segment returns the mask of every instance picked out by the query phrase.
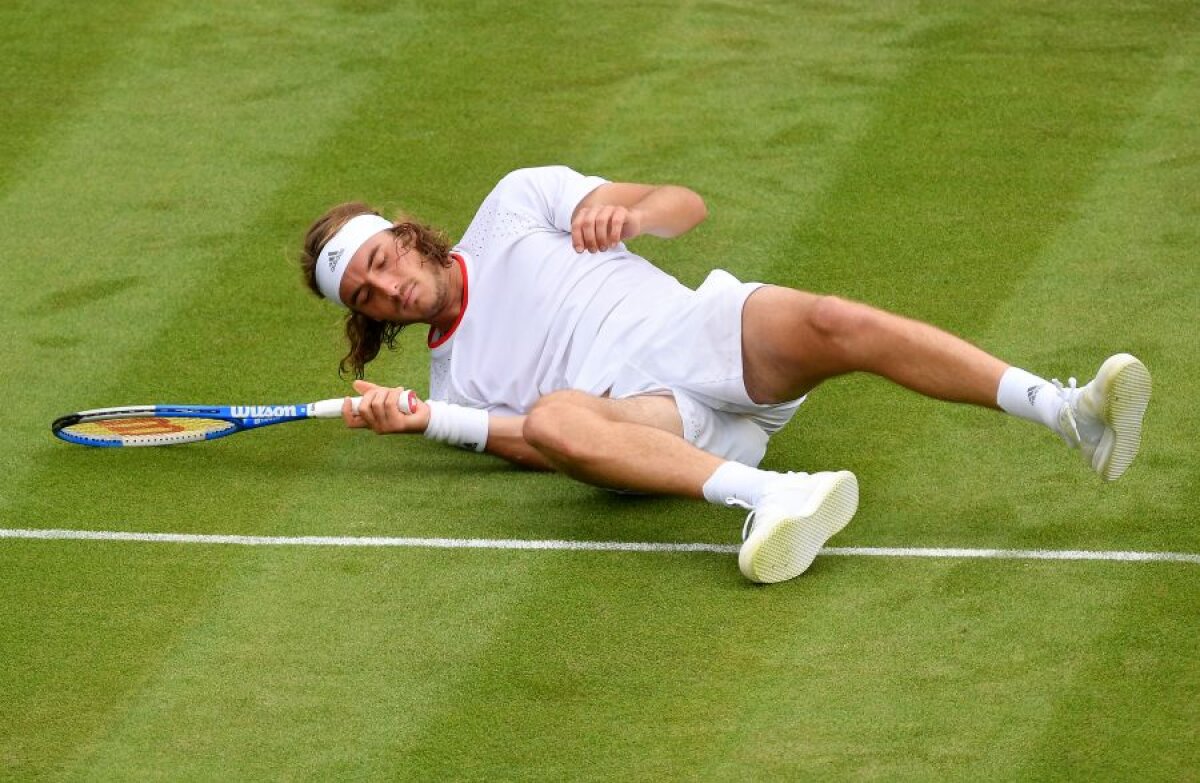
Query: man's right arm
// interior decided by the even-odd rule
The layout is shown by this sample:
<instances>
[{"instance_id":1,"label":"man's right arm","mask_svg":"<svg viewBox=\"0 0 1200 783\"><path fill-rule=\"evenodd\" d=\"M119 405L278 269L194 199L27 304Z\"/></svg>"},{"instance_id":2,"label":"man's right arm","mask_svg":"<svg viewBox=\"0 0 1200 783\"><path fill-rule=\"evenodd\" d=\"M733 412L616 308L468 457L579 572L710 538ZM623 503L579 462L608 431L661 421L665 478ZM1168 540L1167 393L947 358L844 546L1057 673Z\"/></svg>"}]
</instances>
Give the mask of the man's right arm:
<instances>
[{"instance_id":1,"label":"man's right arm","mask_svg":"<svg viewBox=\"0 0 1200 783\"><path fill-rule=\"evenodd\" d=\"M368 428L379 434L423 434L429 425L430 409L426 402L419 402L415 411L410 414L401 413L398 404L400 389L383 387L364 381L354 381L354 388L364 397L356 414L347 399L343 407L343 417L348 427L355 428ZM526 469L537 470L553 470L540 453L527 443L522 433L526 416L505 416L489 415L485 451Z\"/></svg>"}]
</instances>

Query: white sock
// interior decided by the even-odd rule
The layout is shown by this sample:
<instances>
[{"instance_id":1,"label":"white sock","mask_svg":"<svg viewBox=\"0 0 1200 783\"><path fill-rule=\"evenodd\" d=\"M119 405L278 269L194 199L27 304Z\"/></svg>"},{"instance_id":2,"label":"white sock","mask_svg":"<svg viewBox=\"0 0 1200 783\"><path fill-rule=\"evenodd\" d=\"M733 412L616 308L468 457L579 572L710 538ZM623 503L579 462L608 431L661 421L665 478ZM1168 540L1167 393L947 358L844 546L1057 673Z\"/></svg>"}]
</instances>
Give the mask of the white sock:
<instances>
[{"instance_id":1,"label":"white sock","mask_svg":"<svg viewBox=\"0 0 1200 783\"><path fill-rule=\"evenodd\" d=\"M705 499L711 503L724 506L730 505L729 500L733 498L752 507L759 500L767 483L780 474L749 467L738 462L728 461L717 468L705 483L702 488Z\"/></svg>"},{"instance_id":2,"label":"white sock","mask_svg":"<svg viewBox=\"0 0 1200 783\"><path fill-rule=\"evenodd\" d=\"M1014 416L1045 425L1055 432L1059 432L1058 415L1063 402L1056 387L1044 379L1016 367L1009 367L1002 376L997 394L997 403L1002 410Z\"/></svg>"}]
</instances>

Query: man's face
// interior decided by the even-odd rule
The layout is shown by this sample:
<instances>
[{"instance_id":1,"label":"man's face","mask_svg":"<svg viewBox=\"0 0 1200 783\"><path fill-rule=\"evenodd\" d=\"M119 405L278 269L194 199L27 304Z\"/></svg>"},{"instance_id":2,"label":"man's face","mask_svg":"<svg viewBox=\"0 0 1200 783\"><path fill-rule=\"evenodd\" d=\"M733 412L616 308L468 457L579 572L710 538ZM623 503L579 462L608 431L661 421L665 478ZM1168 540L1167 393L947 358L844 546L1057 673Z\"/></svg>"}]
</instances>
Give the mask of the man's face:
<instances>
[{"instance_id":1,"label":"man's face","mask_svg":"<svg viewBox=\"0 0 1200 783\"><path fill-rule=\"evenodd\" d=\"M391 231L381 231L368 239L354 254L340 282L339 295L348 307L375 320L399 323L427 323L446 306L447 282L445 270L439 264L427 261L416 251L403 245Z\"/></svg>"}]
</instances>

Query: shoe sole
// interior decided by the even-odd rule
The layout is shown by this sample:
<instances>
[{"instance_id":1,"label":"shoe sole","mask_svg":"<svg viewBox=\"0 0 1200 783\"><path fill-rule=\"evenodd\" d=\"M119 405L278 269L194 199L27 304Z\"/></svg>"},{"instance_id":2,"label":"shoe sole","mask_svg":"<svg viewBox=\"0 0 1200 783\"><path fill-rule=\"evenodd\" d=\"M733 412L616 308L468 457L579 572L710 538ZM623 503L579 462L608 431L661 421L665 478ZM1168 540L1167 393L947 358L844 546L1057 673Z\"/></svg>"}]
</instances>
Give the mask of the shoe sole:
<instances>
[{"instance_id":1,"label":"shoe sole","mask_svg":"<svg viewBox=\"0 0 1200 783\"><path fill-rule=\"evenodd\" d=\"M845 527L855 514L858 503L858 484L855 475L847 470L830 474L824 486L818 486L814 491L815 506L806 513L779 519L769 528L753 530L739 551L739 567L745 578L758 583L774 583L794 578L807 570L826 541Z\"/></svg>"},{"instance_id":2,"label":"shoe sole","mask_svg":"<svg viewBox=\"0 0 1200 783\"><path fill-rule=\"evenodd\" d=\"M1151 377L1146 367L1136 358L1128 354L1119 354L1106 361L1098 375L1103 375L1110 363L1116 367L1107 369L1110 377L1106 384L1103 417L1106 427L1095 453L1093 467L1106 482L1116 480L1124 474L1140 450L1143 418L1151 396Z\"/></svg>"}]
</instances>

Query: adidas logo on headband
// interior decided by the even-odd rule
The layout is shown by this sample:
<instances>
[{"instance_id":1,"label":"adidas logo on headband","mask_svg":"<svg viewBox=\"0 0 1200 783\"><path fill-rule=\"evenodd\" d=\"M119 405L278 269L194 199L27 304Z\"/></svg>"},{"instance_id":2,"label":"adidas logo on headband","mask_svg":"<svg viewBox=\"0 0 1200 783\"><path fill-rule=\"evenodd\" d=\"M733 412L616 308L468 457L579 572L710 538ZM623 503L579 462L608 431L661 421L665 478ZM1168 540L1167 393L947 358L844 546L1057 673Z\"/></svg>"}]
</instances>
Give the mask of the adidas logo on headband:
<instances>
[{"instance_id":1,"label":"adidas logo on headband","mask_svg":"<svg viewBox=\"0 0 1200 783\"><path fill-rule=\"evenodd\" d=\"M320 252L314 271L317 285L322 294L335 303L342 304L339 294L340 281L358 249L373 235L391 228L393 223L376 214L361 214L352 218L335 233Z\"/></svg>"}]
</instances>

